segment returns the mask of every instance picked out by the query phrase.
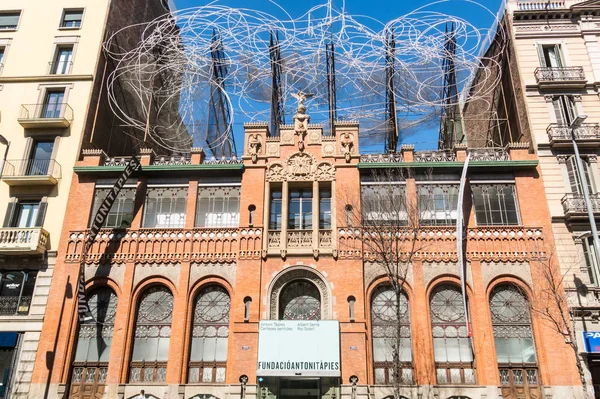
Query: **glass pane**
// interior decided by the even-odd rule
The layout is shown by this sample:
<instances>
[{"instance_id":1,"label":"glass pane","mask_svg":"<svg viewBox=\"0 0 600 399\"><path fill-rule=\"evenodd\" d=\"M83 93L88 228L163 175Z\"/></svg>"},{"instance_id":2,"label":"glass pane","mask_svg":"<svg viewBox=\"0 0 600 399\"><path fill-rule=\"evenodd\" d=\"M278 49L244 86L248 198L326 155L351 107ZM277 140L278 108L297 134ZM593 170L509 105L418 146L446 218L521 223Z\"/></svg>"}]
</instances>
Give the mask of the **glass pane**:
<instances>
[{"instance_id":1,"label":"glass pane","mask_svg":"<svg viewBox=\"0 0 600 399\"><path fill-rule=\"evenodd\" d=\"M515 363L522 363L523 361L523 356L520 339L518 338L509 338L507 340L509 355L510 362Z\"/></svg>"},{"instance_id":2,"label":"glass pane","mask_svg":"<svg viewBox=\"0 0 600 399\"><path fill-rule=\"evenodd\" d=\"M228 338L217 338L216 343L216 351L215 360L218 361L226 361L227 359L227 354Z\"/></svg>"},{"instance_id":3,"label":"glass pane","mask_svg":"<svg viewBox=\"0 0 600 399\"><path fill-rule=\"evenodd\" d=\"M376 384L384 384L386 383L385 374L385 369L381 368L375 368L375 380Z\"/></svg>"},{"instance_id":4,"label":"glass pane","mask_svg":"<svg viewBox=\"0 0 600 399\"><path fill-rule=\"evenodd\" d=\"M17 28L20 16L20 12L12 12L10 13L0 13L0 29L15 29Z\"/></svg>"},{"instance_id":5,"label":"glass pane","mask_svg":"<svg viewBox=\"0 0 600 399\"><path fill-rule=\"evenodd\" d=\"M156 358L158 347L158 338L136 338L134 342L134 347L133 351L132 360L137 361L145 360L150 361L156 360Z\"/></svg>"},{"instance_id":6,"label":"glass pane","mask_svg":"<svg viewBox=\"0 0 600 399\"><path fill-rule=\"evenodd\" d=\"M496 338L494 339L495 343L497 360L498 363L508 363L509 361L508 349L507 347L506 340L503 338Z\"/></svg>"},{"instance_id":7,"label":"glass pane","mask_svg":"<svg viewBox=\"0 0 600 399\"><path fill-rule=\"evenodd\" d=\"M450 370L450 378L452 383L456 384L460 384L462 381L461 376L460 369L452 368Z\"/></svg>"},{"instance_id":8,"label":"glass pane","mask_svg":"<svg viewBox=\"0 0 600 399\"><path fill-rule=\"evenodd\" d=\"M447 373L446 369L436 369L436 373L437 381L438 384L444 384L448 382L447 377Z\"/></svg>"},{"instance_id":9,"label":"glass pane","mask_svg":"<svg viewBox=\"0 0 600 399\"><path fill-rule=\"evenodd\" d=\"M452 338L446 338L445 340L446 345L447 357L447 361L452 362L459 362L461 361L460 357L459 344L458 339Z\"/></svg>"},{"instance_id":10,"label":"glass pane","mask_svg":"<svg viewBox=\"0 0 600 399\"><path fill-rule=\"evenodd\" d=\"M75 359L76 362L83 362L87 360L87 357L88 349L90 341L87 339L82 339L80 338L77 343Z\"/></svg>"},{"instance_id":11,"label":"glass pane","mask_svg":"<svg viewBox=\"0 0 600 399\"><path fill-rule=\"evenodd\" d=\"M448 361L446 350L445 339L443 338L435 338L433 339L434 349L434 358L436 362L444 362Z\"/></svg>"},{"instance_id":12,"label":"glass pane","mask_svg":"<svg viewBox=\"0 0 600 399\"><path fill-rule=\"evenodd\" d=\"M469 338L460 338L458 339L459 343L459 347L460 355L461 362L469 362L473 361L473 356L471 344Z\"/></svg>"},{"instance_id":13,"label":"glass pane","mask_svg":"<svg viewBox=\"0 0 600 399\"><path fill-rule=\"evenodd\" d=\"M112 340L112 338L98 338L97 341L96 345L98 346L99 357L99 361L104 362L108 362L110 359L110 351Z\"/></svg>"},{"instance_id":14,"label":"glass pane","mask_svg":"<svg viewBox=\"0 0 600 399\"><path fill-rule=\"evenodd\" d=\"M212 382L212 378L213 372L212 368L211 368L208 367L203 369L203 374L202 381L205 382Z\"/></svg>"},{"instance_id":15,"label":"glass pane","mask_svg":"<svg viewBox=\"0 0 600 399\"><path fill-rule=\"evenodd\" d=\"M216 348L216 339L212 338L213 339L205 339L204 346L203 360L206 361L213 361L215 360Z\"/></svg>"},{"instance_id":16,"label":"glass pane","mask_svg":"<svg viewBox=\"0 0 600 399\"><path fill-rule=\"evenodd\" d=\"M523 361L527 363L535 363L536 361L536 353L534 343L532 338L523 338L521 339L522 353Z\"/></svg>"}]
</instances>

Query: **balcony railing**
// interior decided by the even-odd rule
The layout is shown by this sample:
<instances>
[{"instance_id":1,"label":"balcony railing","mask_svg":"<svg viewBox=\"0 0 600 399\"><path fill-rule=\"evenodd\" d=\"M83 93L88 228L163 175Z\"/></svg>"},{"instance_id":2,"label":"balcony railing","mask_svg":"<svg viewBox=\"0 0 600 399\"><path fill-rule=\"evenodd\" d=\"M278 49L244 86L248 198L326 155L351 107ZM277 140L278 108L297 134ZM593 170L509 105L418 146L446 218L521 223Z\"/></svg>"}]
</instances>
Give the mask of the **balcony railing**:
<instances>
[{"instance_id":1,"label":"balcony railing","mask_svg":"<svg viewBox=\"0 0 600 399\"><path fill-rule=\"evenodd\" d=\"M573 129L575 139L579 145L600 144L600 124L581 124L580 126ZM550 124L547 129L548 138L551 146L571 146L571 129L568 125L562 124Z\"/></svg>"},{"instance_id":2,"label":"balcony railing","mask_svg":"<svg viewBox=\"0 0 600 399\"><path fill-rule=\"evenodd\" d=\"M584 197L582 194L578 194L568 193L563 197L561 201L565 215L565 217L569 218L576 217L587 217L587 209ZM592 207L594 213L600 213L600 194L594 193L590 194L590 198Z\"/></svg>"},{"instance_id":3,"label":"balcony railing","mask_svg":"<svg viewBox=\"0 0 600 399\"><path fill-rule=\"evenodd\" d=\"M48 74L54 74L58 75L69 74L71 70L72 64L72 62L57 61L55 62L49 62L48 69Z\"/></svg>"},{"instance_id":4,"label":"balcony railing","mask_svg":"<svg viewBox=\"0 0 600 399\"><path fill-rule=\"evenodd\" d=\"M7 160L5 166L2 177L3 181L12 186L19 185L41 184L42 185L55 185L61 177L61 165L53 159L22 159L20 160Z\"/></svg>"},{"instance_id":5,"label":"balcony railing","mask_svg":"<svg viewBox=\"0 0 600 399\"><path fill-rule=\"evenodd\" d=\"M73 109L66 103L44 103L40 104L23 104L19 114L18 121L24 128L45 128L52 127L65 128L69 126L73 119Z\"/></svg>"},{"instance_id":6,"label":"balcony railing","mask_svg":"<svg viewBox=\"0 0 600 399\"><path fill-rule=\"evenodd\" d=\"M579 66L573 67L538 67L534 72L538 84L543 85L578 85L585 84L586 80L583 67Z\"/></svg>"},{"instance_id":7,"label":"balcony railing","mask_svg":"<svg viewBox=\"0 0 600 399\"><path fill-rule=\"evenodd\" d=\"M8 227L6 228L0 228L0 253L25 254L41 254L48 249L49 239L49 233L40 227L26 228L18 228Z\"/></svg>"},{"instance_id":8,"label":"balcony railing","mask_svg":"<svg viewBox=\"0 0 600 399\"><path fill-rule=\"evenodd\" d=\"M31 303L32 296L0 296L0 316L25 315L29 314L29 310Z\"/></svg>"}]
</instances>

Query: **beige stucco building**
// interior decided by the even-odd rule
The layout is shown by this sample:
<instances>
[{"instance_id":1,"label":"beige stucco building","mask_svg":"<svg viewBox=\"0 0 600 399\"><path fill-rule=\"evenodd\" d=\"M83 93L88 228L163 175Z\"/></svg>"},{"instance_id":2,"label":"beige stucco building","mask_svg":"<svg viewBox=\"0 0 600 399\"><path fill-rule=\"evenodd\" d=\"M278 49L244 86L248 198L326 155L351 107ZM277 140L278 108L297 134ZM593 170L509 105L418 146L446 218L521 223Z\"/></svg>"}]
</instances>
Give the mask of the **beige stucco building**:
<instances>
[{"instance_id":1,"label":"beige stucco building","mask_svg":"<svg viewBox=\"0 0 600 399\"><path fill-rule=\"evenodd\" d=\"M107 129L111 121L105 117L108 107L102 93L103 76L110 72L110 62L106 62L102 50L103 41L110 33L130 24L150 20L169 11L165 1L87 0L35 0L24 2L20 0L3 0L0 4L0 151L2 166L0 188L0 219L3 223L0 229L0 398L44 397L44 386L30 387L31 375L40 337L50 283L53 275L57 248L66 208L73 167L83 147L101 149L110 153L114 147L127 151L128 145L116 129ZM102 120L102 128L94 133L95 120ZM54 360L51 352L45 357L49 368Z\"/></svg>"},{"instance_id":2,"label":"beige stucco building","mask_svg":"<svg viewBox=\"0 0 600 399\"><path fill-rule=\"evenodd\" d=\"M586 119L573 131L579 149L596 220L600 220L600 173L598 167L598 155L600 151L600 2L571 0L557 1L511 1L507 2L507 23L510 40L509 51L513 57L510 64L517 67L520 87L516 92L522 93L528 118L524 121L530 129L532 148L538 154L556 243L556 253L550 255L558 258L565 281L579 351L585 363L588 383L600 388L600 347L595 349L591 332L600 332L600 264L594 255L593 242L580 179L578 175L570 131L580 120L575 123L577 116L587 115Z\"/></svg>"}]
</instances>

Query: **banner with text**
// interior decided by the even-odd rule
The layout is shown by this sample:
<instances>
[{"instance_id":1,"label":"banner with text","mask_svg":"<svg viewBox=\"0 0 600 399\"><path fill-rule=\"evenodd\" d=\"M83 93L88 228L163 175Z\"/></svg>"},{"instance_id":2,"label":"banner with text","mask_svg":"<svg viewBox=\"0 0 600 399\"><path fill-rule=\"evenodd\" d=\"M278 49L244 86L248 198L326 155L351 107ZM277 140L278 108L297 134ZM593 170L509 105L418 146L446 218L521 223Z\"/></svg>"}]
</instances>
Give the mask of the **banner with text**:
<instances>
[{"instance_id":1,"label":"banner with text","mask_svg":"<svg viewBox=\"0 0 600 399\"><path fill-rule=\"evenodd\" d=\"M334 320L301 321L281 320L264 320L259 322L259 334L257 376L303 376L318 377L322 376L337 377L341 376L340 351L340 335L339 322Z\"/></svg>"}]
</instances>

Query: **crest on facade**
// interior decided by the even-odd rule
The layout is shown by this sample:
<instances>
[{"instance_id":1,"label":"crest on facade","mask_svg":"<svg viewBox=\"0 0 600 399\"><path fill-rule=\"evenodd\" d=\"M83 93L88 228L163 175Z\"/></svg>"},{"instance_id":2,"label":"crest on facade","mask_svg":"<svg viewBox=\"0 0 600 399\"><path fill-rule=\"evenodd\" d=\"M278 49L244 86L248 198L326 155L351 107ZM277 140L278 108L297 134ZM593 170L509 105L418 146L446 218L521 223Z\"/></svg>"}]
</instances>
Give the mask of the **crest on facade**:
<instances>
[{"instance_id":1,"label":"crest on facade","mask_svg":"<svg viewBox=\"0 0 600 399\"><path fill-rule=\"evenodd\" d=\"M262 139L261 135L257 134L250 134L248 137L248 153L251 157L253 163L257 163L258 157L262 152Z\"/></svg>"},{"instance_id":2,"label":"crest on facade","mask_svg":"<svg viewBox=\"0 0 600 399\"><path fill-rule=\"evenodd\" d=\"M333 165L327 162L320 162L319 164L313 155L299 152L292 155L287 159L285 163L274 163L268 168L266 178L269 182L292 181L330 181L334 180L335 174L335 169Z\"/></svg>"}]
</instances>

